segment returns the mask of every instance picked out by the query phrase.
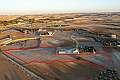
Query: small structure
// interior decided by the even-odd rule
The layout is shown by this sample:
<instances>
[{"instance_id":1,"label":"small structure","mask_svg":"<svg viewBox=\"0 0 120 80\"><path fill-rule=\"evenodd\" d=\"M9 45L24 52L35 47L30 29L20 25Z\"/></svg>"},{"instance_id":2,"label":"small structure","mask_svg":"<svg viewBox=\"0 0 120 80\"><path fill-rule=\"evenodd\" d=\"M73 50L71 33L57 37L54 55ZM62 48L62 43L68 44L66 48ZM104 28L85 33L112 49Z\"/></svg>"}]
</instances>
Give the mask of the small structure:
<instances>
[{"instance_id":1,"label":"small structure","mask_svg":"<svg viewBox=\"0 0 120 80\"><path fill-rule=\"evenodd\" d=\"M75 48L69 47L65 47L67 48L58 48L56 51L57 54L79 54L79 50Z\"/></svg>"},{"instance_id":2,"label":"small structure","mask_svg":"<svg viewBox=\"0 0 120 80\"><path fill-rule=\"evenodd\" d=\"M116 39L117 37L117 35L112 34L111 37Z\"/></svg>"}]
</instances>

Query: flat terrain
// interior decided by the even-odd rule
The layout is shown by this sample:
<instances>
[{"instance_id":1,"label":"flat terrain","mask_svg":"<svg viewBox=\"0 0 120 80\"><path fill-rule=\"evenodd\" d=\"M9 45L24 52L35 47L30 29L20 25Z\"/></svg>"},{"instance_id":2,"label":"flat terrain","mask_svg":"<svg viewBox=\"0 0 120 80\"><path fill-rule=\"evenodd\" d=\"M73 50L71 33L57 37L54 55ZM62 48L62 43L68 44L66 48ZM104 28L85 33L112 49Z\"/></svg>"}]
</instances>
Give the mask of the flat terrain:
<instances>
[{"instance_id":1,"label":"flat terrain","mask_svg":"<svg viewBox=\"0 0 120 80\"><path fill-rule=\"evenodd\" d=\"M109 46L105 46L105 43L108 44L107 42L117 40L119 43L120 39L120 14L119 12L117 13L87 13L81 14L77 13L63 14L56 14L40 15L18 16L0 16L0 49L5 53L0 55L0 80L97 80L97 78L101 71L103 71L107 69L107 68L111 68L115 69L118 73L120 76L120 69L119 65L120 59L120 47L111 45L112 44L111 42ZM79 54L74 54L72 50L77 49L80 47L84 47L85 46L92 46L97 51L95 52L79 52ZM25 70L22 69L15 64L13 62L17 62L16 63L25 68ZM59 55L60 51L60 50L65 49L63 53L61 50L62 55ZM8 61L9 57L12 61ZM28 73L24 72L28 70ZM3 56L7 55L7 57Z\"/></svg>"},{"instance_id":2,"label":"flat terrain","mask_svg":"<svg viewBox=\"0 0 120 80\"><path fill-rule=\"evenodd\" d=\"M28 74L26 74L22 71L20 71L22 70L18 68L20 67L15 66L15 65L10 63L10 61L6 60L3 55L0 54L0 80L33 80L31 78L26 75Z\"/></svg>"}]
</instances>

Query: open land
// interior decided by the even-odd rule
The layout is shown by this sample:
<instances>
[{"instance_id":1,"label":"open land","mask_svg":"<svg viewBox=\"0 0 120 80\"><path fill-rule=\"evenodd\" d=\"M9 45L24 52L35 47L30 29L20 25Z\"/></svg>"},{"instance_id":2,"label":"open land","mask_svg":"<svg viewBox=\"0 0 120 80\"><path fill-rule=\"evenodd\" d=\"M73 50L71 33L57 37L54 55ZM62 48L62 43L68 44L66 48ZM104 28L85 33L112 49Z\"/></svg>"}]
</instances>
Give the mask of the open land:
<instances>
[{"instance_id":1,"label":"open land","mask_svg":"<svg viewBox=\"0 0 120 80\"><path fill-rule=\"evenodd\" d=\"M77 13L55 14L36 15L14 16L0 16L0 44L1 54L0 58L6 59L2 61L6 63L1 63L0 71L4 71L4 74L0 73L0 80L105 80L103 79L99 79L99 74L107 69L114 69L116 70L118 74L117 73L118 78L112 80L119 80L120 78L120 23L120 13L118 12L116 12L111 13ZM111 80L113 79L107 78L107 80Z\"/></svg>"}]
</instances>

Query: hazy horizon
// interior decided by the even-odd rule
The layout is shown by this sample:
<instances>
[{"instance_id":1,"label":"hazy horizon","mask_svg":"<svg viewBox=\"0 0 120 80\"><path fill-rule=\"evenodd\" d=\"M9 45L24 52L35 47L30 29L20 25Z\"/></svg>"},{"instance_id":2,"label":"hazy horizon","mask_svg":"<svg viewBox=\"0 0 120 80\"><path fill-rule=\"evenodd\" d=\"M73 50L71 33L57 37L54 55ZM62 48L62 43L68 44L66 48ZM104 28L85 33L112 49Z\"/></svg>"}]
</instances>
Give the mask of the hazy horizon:
<instances>
[{"instance_id":1,"label":"hazy horizon","mask_svg":"<svg viewBox=\"0 0 120 80\"><path fill-rule=\"evenodd\" d=\"M120 12L120 1L118 0L68 0L70 1L66 0L59 0L61 1L55 0L3 0L1 1L0 2L0 15L21 15L38 14L51 13L49 14L54 13L84 13L105 12Z\"/></svg>"}]
</instances>

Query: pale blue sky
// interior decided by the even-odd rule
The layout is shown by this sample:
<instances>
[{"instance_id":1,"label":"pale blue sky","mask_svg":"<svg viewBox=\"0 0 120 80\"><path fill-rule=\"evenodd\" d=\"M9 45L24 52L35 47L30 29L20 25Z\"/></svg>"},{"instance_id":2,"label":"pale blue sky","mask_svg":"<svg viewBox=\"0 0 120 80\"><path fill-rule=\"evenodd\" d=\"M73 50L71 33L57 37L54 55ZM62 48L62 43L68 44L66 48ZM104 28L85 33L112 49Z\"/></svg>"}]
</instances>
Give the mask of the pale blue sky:
<instances>
[{"instance_id":1,"label":"pale blue sky","mask_svg":"<svg viewBox=\"0 0 120 80\"><path fill-rule=\"evenodd\" d=\"M102 12L100 11L104 12L119 11L120 11L120 0L0 0L0 14L7 12L5 13L24 12L28 12L26 13L34 11L36 12L37 10L40 14L41 11L41 13L48 12Z\"/></svg>"}]
</instances>

